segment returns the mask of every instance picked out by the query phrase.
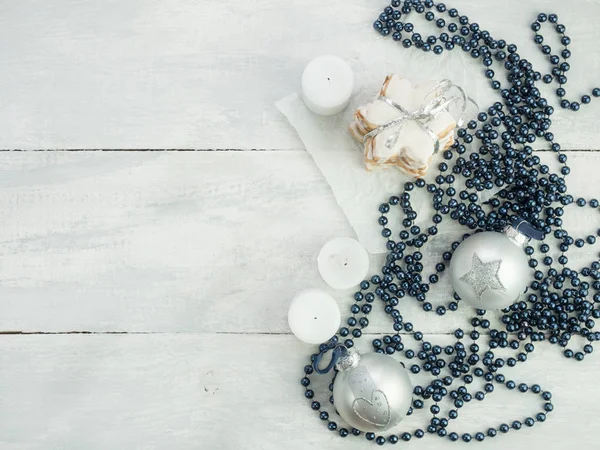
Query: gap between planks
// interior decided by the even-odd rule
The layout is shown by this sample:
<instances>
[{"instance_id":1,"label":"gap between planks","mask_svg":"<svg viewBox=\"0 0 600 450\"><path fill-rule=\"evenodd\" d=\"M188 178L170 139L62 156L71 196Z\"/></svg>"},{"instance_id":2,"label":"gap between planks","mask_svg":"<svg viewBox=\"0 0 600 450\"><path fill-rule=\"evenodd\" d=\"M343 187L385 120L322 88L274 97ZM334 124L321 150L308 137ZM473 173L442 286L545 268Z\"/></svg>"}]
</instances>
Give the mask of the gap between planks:
<instances>
[{"instance_id":1,"label":"gap between planks","mask_svg":"<svg viewBox=\"0 0 600 450\"><path fill-rule=\"evenodd\" d=\"M257 336L292 336L292 333L286 332L212 332L208 333L204 332L169 332L137 331L96 331L74 330L72 331L0 331L0 336L31 335L199 335L212 334L216 335ZM455 332L428 332L423 335L440 336L453 336ZM363 333L362 336L367 336L374 337L381 336L386 333L381 332L379 333ZM412 336L413 332L400 331L396 333L400 335ZM480 336L488 336L488 332L480 332ZM515 335L518 333L507 333L510 335Z\"/></svg>"},{"instance_id":2,"label":"gap between planks","mask_svg":"<svg viewBox=\"0 0 600 450\"><path fill-rule=\"evenodd\" d=\"M75 148L53 149L0 149L0 152L304 152L306 148L298 147L296 148L207 148L128 148L123 149L109 148L104 149L102 148ZM562 152L600 152L600 149L563 149ZM549 149L535 149L534 152L554 152Z\"/></svg>"},{"instance_id":3,"label":"gap between planks","mask_svg":"<svg viewBox=\"0 0 600 450\"><path fill-rule=\"evenodd\" d=\"M299 147L297 148L278 149L276 148L140 148L138 149L134 148L126 149L109 148L105 149L99 148L76 148L54 149L0 149L0 152L272 152L305 151L305 149Z\"/></svg>"}]
</instances>

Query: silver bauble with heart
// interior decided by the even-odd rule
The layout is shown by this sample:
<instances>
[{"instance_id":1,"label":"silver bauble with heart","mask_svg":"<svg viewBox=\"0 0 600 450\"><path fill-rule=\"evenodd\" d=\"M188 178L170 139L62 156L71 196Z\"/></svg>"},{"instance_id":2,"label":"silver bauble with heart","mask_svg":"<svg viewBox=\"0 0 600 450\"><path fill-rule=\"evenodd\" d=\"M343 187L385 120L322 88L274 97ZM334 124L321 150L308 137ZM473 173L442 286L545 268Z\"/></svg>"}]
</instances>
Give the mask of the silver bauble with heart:
<instances>
[{"instance_id":1,"label":"silver bauble with heart","mask_svg":"<svg viewBox=\"0 0 600 450\"><path fill-rule=\"evenodd\" d=\"M528 241L527 237L520 233L515 228L508 226L502 233L496 232L481 232L473 235L464 240L453 253L450 265L450 279L454 289L461 299L477 309L492 310L506 308L516 301L526 288L531 278L532 273L528 263L528 259L524 252L523 247Z\"/></svg>"},{"instance_id":2,"label":"silver bauble with heart","mask_svg":"<svg viewBox=\"0 0 600 450\"><path fill-rule=\"evenodd\" d=\"M347 424L364 432L380 432L385 431L397 425L406 415L411 405L413 389L408 373L402 364L387 354L372 353L359 354L353 350L349 350L347 354L340 359L336 365L338 372L335 379L333 391L334 405L338 413Z\"/></svg>"}]
</instances>

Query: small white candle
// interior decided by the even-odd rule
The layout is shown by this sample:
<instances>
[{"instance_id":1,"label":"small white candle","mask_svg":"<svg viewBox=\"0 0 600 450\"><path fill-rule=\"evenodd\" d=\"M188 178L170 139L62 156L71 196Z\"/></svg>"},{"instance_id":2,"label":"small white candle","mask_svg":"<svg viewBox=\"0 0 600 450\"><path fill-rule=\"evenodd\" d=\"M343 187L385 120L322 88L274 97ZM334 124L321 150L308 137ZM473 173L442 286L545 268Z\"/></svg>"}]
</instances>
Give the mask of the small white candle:
<instances>
[{"instance_id":1,"label":"small white candle","mask_svg":"<svg viewBox=\"0 0 600 450\"><path fill-rule=\"evenodd\" d=\"M340 312L337 304L331 296L321 290L313 289L308 289L297 294L292 300L288 313L288 320L291 331L299 340L309 344L319 344L325 342L335 335L339 328L340 324Z\"/></svg>"},{"instance_id":2,"label":"small white candle","mask_svg":"<svg viewBox=\"0 0 600 450\"><path fill-rule=\"evenodd\" d=\"M369 269L369 255L363 246L355 239L343 237L344 238L336 238L326 243L321 250L318 257L318 269L325 282L335 289L347 289L355 286L365 279Z\"/></svg>"},{"instance_id":3,"label":"small white candle","mask_svg":"<svg viewBox=\"0 0 600 450\"><path fill-rule=\"evenodd\" d=\"M302 98L307 107L316 114L327 116L334 115L341 111L348 105L354 86L354 76L351 68L343 59L333 56L321 56L312 60L305 68L302 77Z\"/></svg>"}]
</instances>

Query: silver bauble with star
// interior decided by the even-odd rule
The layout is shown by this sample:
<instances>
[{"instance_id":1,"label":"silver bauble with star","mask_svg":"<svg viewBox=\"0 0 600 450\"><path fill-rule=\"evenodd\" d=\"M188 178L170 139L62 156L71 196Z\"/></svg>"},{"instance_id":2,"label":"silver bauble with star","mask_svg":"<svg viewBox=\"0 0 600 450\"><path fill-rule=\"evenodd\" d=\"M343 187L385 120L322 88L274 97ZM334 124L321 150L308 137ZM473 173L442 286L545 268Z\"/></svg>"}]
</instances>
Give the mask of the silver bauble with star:
<instances>
[{"instance_id":1,"label":"silver bauble with star","mask_svg":"<svg viewBox=\"0 0 600 450\"><path fill-rule=\"evenodd\" d=\"M335 366L339 369L335 379L333 393L334 405L338 413L347 424L364 432L383 432L397 425L406 415L411 405L413 388L406 370L400 363L389 355L371 352L359 355L355 350L349 350L348 354L342 357Z\"/></svg>"},{"instance_id":2,"label":"silver bauble with star","mask_svg":"<svg viewBox=\"0 0 600 450\"><path fill-rule=\"evenodd\" d=\"M532 275L523 246L529 239L511 227L507 227L503 233L495 232L483 232L475 234L464 240L453 253L450 265L450 277L453 288L464 301L475 308L487 310L503 309L514 303L525 290Z\"/></svg>"}]
</instances>

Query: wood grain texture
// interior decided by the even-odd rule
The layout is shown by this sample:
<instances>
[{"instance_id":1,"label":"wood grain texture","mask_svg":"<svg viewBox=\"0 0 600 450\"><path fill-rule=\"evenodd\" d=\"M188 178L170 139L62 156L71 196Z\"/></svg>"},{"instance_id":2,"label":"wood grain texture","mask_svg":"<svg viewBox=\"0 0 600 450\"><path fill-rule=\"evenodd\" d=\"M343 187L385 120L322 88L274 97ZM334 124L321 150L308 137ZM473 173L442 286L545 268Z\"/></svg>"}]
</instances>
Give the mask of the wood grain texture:
<instances>
[{"instance_id":1,"label":"wood grain texture","mask_svg":"<svg viewBox=\"0 0 600 450\"><path fill-rule=\"evenodd\" d=\"M239 336L204 334L166 334L162 335L82 336L3 336L0 342L0 445L3 450L75 450L84 449L144 450L231 449L266 450L281 449L282 441L288 450L303 450L307 448L362 449L373 447L363 437L342 439L330 431L309 407L299 380L311 349L289 336ZM595 448L593 413L600 399L594 374L600 367L597 355L592 355L583 363L565 361L556 349L534 352L525 366L507 372L515 382L537 383L552 392L555 410L544 424L487 440L481 447L487 450L544 448L561 449L573 444L574 435L580 448ZM451 424L450 430L471 433L531 416L543 406L540 397L507 391L498 387L484 402L473 401L460 410L460 418ZM427 424L427 413L419 411L398 426L397 431L412 431ZM446 439L430 438L422 442L411 442L412 448L464 448ZM314 377L314 389L323 404L327 403L327 377ZM433 343L449 343L449 338L432 336ZM420 380L411 375L414 384Z\"/></svg>"},{"instance_id":2,"label":"wood grain texture","mask_svg":"<svg viewBox=\"0 0 600 450\"><path fill-rule=\"evenodd\" d=\"M286 315L290 297L302 288L326 287L317 274L315 259L320 248L330 237L354 235L327 186L292 128L274 106L275 101L298 89L301 70L312 57L328 52L350 59L372 44L384 47L399 71L415 54L375 35L369 25L388 1L257 0L242 2L175 0L26 0L0 3L0 149L79 149L83 152L0 152L0 332L20 331L50 335L0 335L0 449L5 450L238 450L364 449L371 445L362 439L339 439L309 408L300 386L301 369L314 349L289 336ZM597 355L590 355L583 364L564 360L557 348L540 345L525 366L506 371L516 382L538 383L553 392L556 409L545 424L485 441L482 450L598 448L594 425L599 397L594 374L600 369ZM573 41L568 98L578 99L600 68L598 55L600 0L569 2L538 0L454 0L450 3L496 36L518 44L521 55L545 72L549 66L534 46L529 25L539 11L558 13ZM499 390L483 403L473 402L463 409L453 431L471 433L535 414L542 406L537 398ZM558 111L553 118L553 131L564 149L598 150L596 132L600 101L575 114ZM435 344L451 343L450 330L467 327L468 309L441 318L424 312L408 298L400 309ZM569 188L574 196L599 197L596 174L600 152L571 151ZM578 237L598 229L598 213L568 207L565 227ZM449 243L463 232L447 223L425 252L431 265ZM98 149L263 149L267 152L87 152ZM454 51L439 66L481 70L468 56ZM572 254L570 265L577 267L598 258L598 245ZM390 331L390 322L376 307L368 330L379 334ZM413 448L466 448L466 444L432 440L411 443ZM444 277L430 297L432 303L446 303L451 289ZM427 414L415 413L397 431L426 426ZM314 387L323 404L327 402L327 379L317 377ZM343 311L350 305L351 292L332 292ZM552 89L542 86L543 93L556 105ZM372 258L373 273L381 266L380 258ZM473 89L485 91L484 76ZM372 335L358 343L366 351ZM75 331L99 333L55 335Z\"/></svg>"},{"instance_id":3,"label":"wood grain texture","mask_svg":"<svg viewBox=\"0 0 600 450\"><path fill-rule=\"evenodd\" d=\"M399 70L418 53L397 48L391 39L382 40L371 30L371 23L388 2L297 0L282 3L276 0L254 0L233 4L214 0L116 1L56 0L25 0L0 4L0 119L0 149L97 148L256 148L298 149L303 145L272 103L298 89L301 72L308 60L327 52L352 59L366 44L394 47L393 58ZM581 20L600 16L599 0L568 2L540 0L471 1L455 0L451 4L498 37L518 44L522 56L532 60L541 72L550 66L534 46L529 26L540 11L557 11L573 41L572 69L569 73L569 97L575 101L592 87L590 75L600 72L600 61L595 43L600 40L600 30L592 20ZM565 148L586 149L598 147L595 134L580 131L596 129L600 105L597 101L578 114L556 114L553 131ZM480 71L482 66L456 50L447 56L446 68L464 65L465 70ZM548 29L551 46L558 42ZM435 55L428 55L434 64L438 62ZM415 19L418 28L424 27L421 20ZM407 73L409 77L419 78L419 74Z\"/></svg>"},{"instance_id":4,"label":"wood grain texture","mask_svg":"<svg viewBox=\"0 0 600 450\"><path fill-rule=\"evenodd\" d=\"M297 291L311 287L327 288L316 270L316 257L322 245L334 236L353 235L331 192L306 151L289 152L91 152L17 152L0 154L0 330L41 331L110 331L287 333L287 303ZM571 152L569 187L573 195L589 197L596 189L594 177L586 176L600 161L599 152ZM423 332L449 332L473 312L462 306L460 313L442 317L422 312L419 305L407 298L400 308ZM439 235L424 248L426 268L435 266L451 241L459 239L464 231L447 220L442 224ZM565 227L574 236L586 236L597 229L597 211L572 207L565 211ZM433 304L448 304L451 288L445 275L428 296ZM574 269L597 258L598 245L570 252ZM378 311L374 313L370 331L389 330L390 322ZM344 313L351 304L351 292L331 291ZM372 257L372 273L381 267L381 257ZM540 153L544 160L553 161L552 153ZM373 198L374 210L382 199Z\"/></svg>"}]
</instances>

